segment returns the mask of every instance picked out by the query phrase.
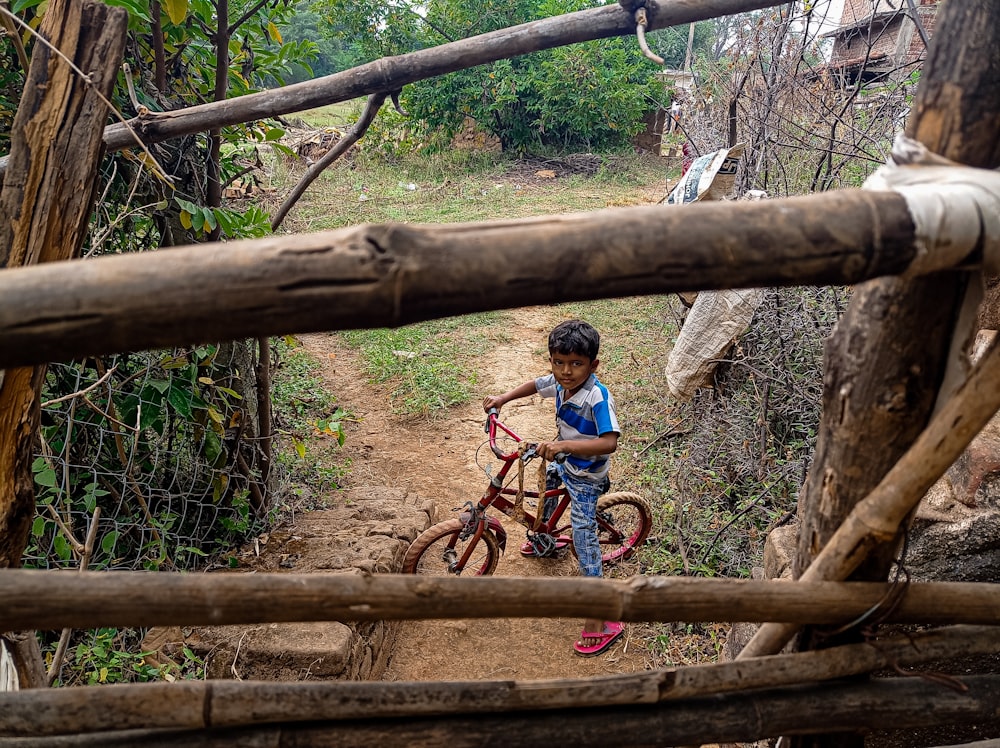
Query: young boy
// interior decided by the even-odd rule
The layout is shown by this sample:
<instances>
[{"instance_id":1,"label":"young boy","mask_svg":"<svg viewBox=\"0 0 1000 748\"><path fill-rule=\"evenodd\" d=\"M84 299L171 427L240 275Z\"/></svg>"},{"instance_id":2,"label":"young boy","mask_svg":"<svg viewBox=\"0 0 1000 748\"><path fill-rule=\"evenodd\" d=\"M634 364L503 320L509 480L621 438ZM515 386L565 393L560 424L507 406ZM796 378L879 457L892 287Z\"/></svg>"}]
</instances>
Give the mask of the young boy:
<instances>
[{"instance_id":1,"label":"young boy","mask_svg":"<svg viewBox=\"0 0 1000 748\"><path fill-rule=\"evenodd\" d=\"M555 472L570 494L572 534L581 572L585 576L602 577L602 562L597 533L596 508L598 498L604 492L610 465L609 455L616 450L620 431L611 394L596 378L600 341L599 332L587 323L579 320L561 322L549 333L548 344L552 373L527 382L501 395L487 396L483 401L484 410L499 409L508 402L535 394L556 399L556 418L558 441L538 443L537 453L543 458L552 461L559 452L570 454L564 463L551 462L548 469ZM575 652L585 657L605 652L623 633L622 623L588 619L584 623L580 638L574 645ZM534 555L526 544L525 555Z\"/></svg>"}]
</instances>

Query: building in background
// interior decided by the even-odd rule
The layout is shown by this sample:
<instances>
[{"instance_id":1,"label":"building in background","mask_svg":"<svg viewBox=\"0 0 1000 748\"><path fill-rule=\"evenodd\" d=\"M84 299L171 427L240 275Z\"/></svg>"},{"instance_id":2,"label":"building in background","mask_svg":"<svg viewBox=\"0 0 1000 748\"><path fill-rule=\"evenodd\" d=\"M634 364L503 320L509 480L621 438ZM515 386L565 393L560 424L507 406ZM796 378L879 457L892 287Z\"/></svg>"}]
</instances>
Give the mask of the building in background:
<instances>
[{"instance_id":1,"label":"building in background","mask_svg":"<svg viewBox=\"0 0 1000 748\"><path fill-rule=\"evenodd\" d=\"M826 70L843 88L885 80L902 80L921 67L926 54L926 46L933 33L936 17L938 0L845 0L839 27L822 35L834 41L831 58Z\"/></svg>"}]
</instances>

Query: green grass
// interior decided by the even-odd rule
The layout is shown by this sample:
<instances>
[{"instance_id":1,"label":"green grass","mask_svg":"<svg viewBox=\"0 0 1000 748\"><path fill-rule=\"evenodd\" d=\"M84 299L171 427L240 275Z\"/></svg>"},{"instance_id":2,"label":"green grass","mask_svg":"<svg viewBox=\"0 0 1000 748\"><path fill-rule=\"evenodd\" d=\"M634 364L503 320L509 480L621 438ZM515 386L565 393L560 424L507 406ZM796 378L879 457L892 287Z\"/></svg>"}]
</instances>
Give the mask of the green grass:
<instances>
[{"instance_id":1,"label":"green grass","mask_svg":"<svg viewBox=\"0 0 1000 748\"><path fill-rule=\"evenodd\" d=\"M342 422L351 416L338 407L335 394L329 392L314 358L302 348L293 335L272 340L278 363L272 375L272 399L276 432L278 436L277 459L287 490L278 492L286 496L284 508L305 509L322 508L329 490L338 487L351 466L337 451L343 440Z\"/></svg>"},{"instance_id":2,"label":"green grass","mask_svg":"<svg viewBox=\"0 0 1000 748\"><path fill-rule=\"evenodd\" d=\"M374 383L388 384L394 412L406 414L427 414L467 402L477 394L478 379L474 359L505 340L506 314L501 311L442 319L398 328L351 331L343 333L344 341L361 351L367 375Z\"/></svg>"},{"instance_id":3,"label":"green grass","mask_svg":"<svg viewBox=\"0 0 1000 748\"><path fill-rule=\"evenodd\" d=\"M500 155L459 150L427 156L411 155L390 163L374 153L366 153L364 140L360 152L353 152L323 172L286 220L285 229L297 231L318 231L356 224L389 222L440 223L480 221L593 210L644 203L638 191L651 185L664 184L666 169L663 161L653 156L613 156L608 167L591 177L571 176L548 180L535 176L537 170ZM276 184L288 184L298 179L304 169L304 164L276 158L274 180Z\"/></svg>"},{"instance_id":4,"label":"green grass","mask_svg":"<svg viewBox=\"0 0 1000 748\"><path fill-rule=\"evenodd\" d=\"M364 99L356 99L301 112L293 116L293 119L300 119L311 127L320 128L337 128L341 129L351 126L358 118L364 103Z\"/></svg>"}]
</instances>

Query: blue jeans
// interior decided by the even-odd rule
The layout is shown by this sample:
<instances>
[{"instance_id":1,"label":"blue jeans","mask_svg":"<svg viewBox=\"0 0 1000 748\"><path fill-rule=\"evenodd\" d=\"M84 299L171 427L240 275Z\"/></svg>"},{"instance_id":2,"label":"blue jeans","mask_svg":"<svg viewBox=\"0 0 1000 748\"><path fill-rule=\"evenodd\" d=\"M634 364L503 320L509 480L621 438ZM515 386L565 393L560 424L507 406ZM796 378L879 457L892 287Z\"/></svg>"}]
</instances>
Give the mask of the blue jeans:
<instances>
[{"instance_id":1,"label":"blue jeans","mask_svg":"<svg viewBox=\"0 0 1000 748\"><path fill-rule=\"evenodd\" d=\"M585 576L602 577L602 561L598 535L596 513L597 501L606 489L602 482L598 483L571 475L559 463L549 463L547 474L547 487L554 488L561 482L566 488L571 498L570 515L573 542L581 572ZM547 516L551 511L547 505L543 510Z\"/></svg>"}]
</instances>

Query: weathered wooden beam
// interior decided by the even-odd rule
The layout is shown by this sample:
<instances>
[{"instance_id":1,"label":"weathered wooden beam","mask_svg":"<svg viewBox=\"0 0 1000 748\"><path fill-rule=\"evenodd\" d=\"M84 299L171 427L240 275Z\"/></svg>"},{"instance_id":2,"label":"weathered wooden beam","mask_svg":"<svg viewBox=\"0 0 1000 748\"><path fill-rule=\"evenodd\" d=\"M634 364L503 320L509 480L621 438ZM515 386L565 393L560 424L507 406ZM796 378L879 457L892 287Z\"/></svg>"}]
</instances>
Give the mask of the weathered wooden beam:
<instances>
[{"instance_id":1,"label":"weathered wooden beam","mask_svg":"<svg viewBox=\"0 0 1000 748\"><path fill-rule=\"evenodd\" d=\"M216 625L266 622L331 620L350 621L516 617L593 617L632 621L775 621L839 623L850 621L880 604L890 587L884 583L850 584L834 582L792 585L788 582L674 577L636 577L627 581L573 578L442 578L413 575L297 575L291 574L207 575L137 572L80 572L71 575L34 570L0 570L0 629L168 625ZM910 584L889 620L900 622L1000 624L1000 586L977 583Z\"/></svg>"},{"instance_id":2,"label":"weathered wooden beam","mask_svg":"<svg viewBox=\"0 0 1000 748\"><path fill-rule=\"evenodd\" d=\"M659 703L841 678L889 668L911 667L954 656L990 655L1000 651L1000 637L994 627L956 626L821 651L758 658L739 663L728 662L591 678L529 681L391 682L283 682L190 681L53 689L40 692L0 693L0 737L35 736L149 728L190 729L284 722L389 718L452 714L478 714Z\"/></svg>"},{"instance_id":3,"label":"weathered wooden beam","mask_svg":"<svg viewBox=\"0 0 1000 748\"><path fill-rule=\"evenodd\" d=\"M46 43L37 43L10 136L12 172L4 178L0 200L0 268L12 268L72 258L85 236L94 195L106 106L124 50L127 15L124 9L78 0L52 0L39 29ZM45 371L25 368L0 375L0 567L19 565L34 509L33 482L30 468L38 419L38 394ZM70 63L91 77L84 82Z\"/></svg>"},{"instance_id":4,"label":"weathered wooden beam","mask_svg":"<svg viewBox=\"0 0 1000 748\"><path fill-rule=\"evenodd\" d=\"M247 727L203 729L140 729L71 735L0 738L0 748L169 747L228 748L233 745L278 748L345 748L362 745L447 746L451 748L506 746L549 748L556 744L601 748L610 744L640 748L756 740L779 735L866 731L890 726L897 729L960 723L993 718L1000 712L1000 675L962 677L963 692L938 682L916 678L882 679L861 684L839 683L752 691L652 704L575 708L531 712L521 711L406 717L372 717L346 721L320 719L309 722L285 722ZM212 714L210 708L204 718L211 724ZM162 709L169 710L172 702L163 702ZM208 689L216 688L217 682L208 682Z\"/></svg>"},{"instance_id":5,"label":"weathered wooden beam","mask_svg":"<svg viewBox=\"0 0 1000 748\"><path fill-rule=\"evenodd\" d=\"M179 248L164 252L123 255L0 272L0 366L67 359L81 356L273 334L401 325L436 317L537 304L697 289L809 284L845 284L905 271L915 252L914 226L903 197L894 193L846 191L772 201L762 208L758 203L701 203L687 206L618 208L589 213L479 223L432 225L398 224L364 225L329 232Z\"/></svg>"},{"instance_id":6,"label":"weathered wooden beam","mask_svg":"<svg viewBox=\"0 0 1000 748\"><path fill-rule=\"evenodd\" d=\"M373 94L397 91L411 83L507 58L581 42L636 33L634 16L616 4L536 21L401 55L384 58L335 74L263 92L168 112L143 114L127 123L108 126L103 138L109 150L118 150L136 145L131 127L147 144L220 127L297 112ZM779 0L647 0L648 31L779 5ZM6 168L6 159L0 159L0 175Z\"/></svg>"}]
</instances>

